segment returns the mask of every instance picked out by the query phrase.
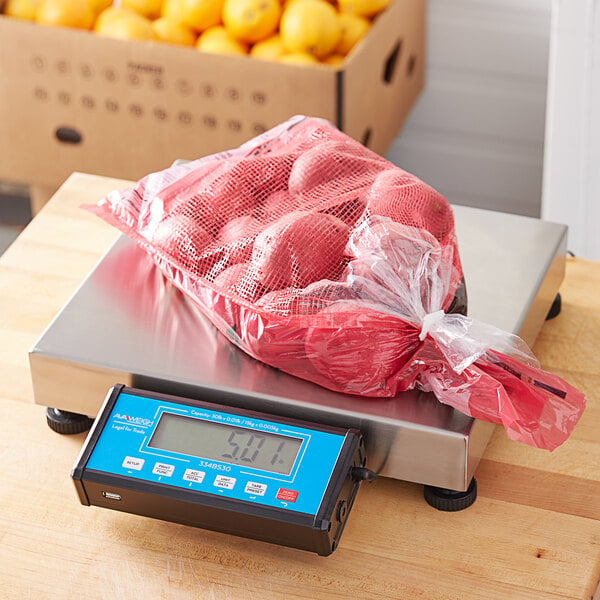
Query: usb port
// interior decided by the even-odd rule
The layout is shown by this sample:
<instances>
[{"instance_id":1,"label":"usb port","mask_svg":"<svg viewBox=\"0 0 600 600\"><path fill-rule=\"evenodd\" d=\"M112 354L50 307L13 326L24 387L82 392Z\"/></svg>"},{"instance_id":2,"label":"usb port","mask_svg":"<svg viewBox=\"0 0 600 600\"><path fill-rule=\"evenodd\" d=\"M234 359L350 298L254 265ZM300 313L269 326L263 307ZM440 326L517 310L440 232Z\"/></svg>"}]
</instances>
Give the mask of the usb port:
<instances>
[{"instance_id":1,"label":"usb port","mask_svg":"<svg viewBox=\"0 0 600 600\"><path fill-rule=\"evenodd\" d=\"M103 496L108 499L112 500L116 500L120 501L122 499L120 494L114 493L115 492L110 492L102 491L102 496Z\"/></svg>"}]
</instances>

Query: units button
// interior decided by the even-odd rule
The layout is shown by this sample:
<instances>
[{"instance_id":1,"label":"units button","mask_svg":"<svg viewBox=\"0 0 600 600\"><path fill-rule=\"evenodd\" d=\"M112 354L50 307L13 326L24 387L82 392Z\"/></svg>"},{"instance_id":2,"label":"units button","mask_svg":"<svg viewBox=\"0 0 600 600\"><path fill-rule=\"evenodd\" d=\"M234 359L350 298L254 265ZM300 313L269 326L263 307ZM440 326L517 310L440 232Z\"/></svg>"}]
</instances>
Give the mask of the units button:
<instances>
[{"instance_id":1,"label":"units button","mask_svg":"<svg viewBox=\"0 0 600 600\"><path fill-rule=\"evenodd\" d=\"M229 477L222 475L217 475L214 482L214 486L221 488L229 489L233 489L236 482L236 478Z\"/></svg>"},{"instance_id":2,"label":"units button","mask_svg":"<svg viewBox=\"0 0 600 600\"><path fill-rule=\"evenodd\" d=\"M287 502L296 502L299 492L297 491L283 488L279 488L278 493L277 491L276 499L281 500Z\"/></svg>"},{"instance_id":3,"label":"units button","mask_svg":"<svg viewBox=\"0 0 600 600\"><path fill-rule=\"evenodd\" d=\"M264 496L267 489L267 485L262 483L248 481L245 487L245 492L252 495Z\"/></svg>"},{"instance_id":4,"label":"units button","mask_svg":"<svg viewBox=\"0 0 600 600\"><path fill-rule=\"evenodd\" d=\"M171 477L175 469L175 465L166 464L156 462L152 472L157 475L162 476Z\"/></svg>"},{"instance_id":5,"label":"units button","mask_svg":"<svg viewBox=\"0 0 600 600\"><path fill-rule=\"evenodd\" d=\"M126 469L138 470L142 470L145 460L140 458L134 457L126 456L121 466Z\"/></svg>"}]
</instances>

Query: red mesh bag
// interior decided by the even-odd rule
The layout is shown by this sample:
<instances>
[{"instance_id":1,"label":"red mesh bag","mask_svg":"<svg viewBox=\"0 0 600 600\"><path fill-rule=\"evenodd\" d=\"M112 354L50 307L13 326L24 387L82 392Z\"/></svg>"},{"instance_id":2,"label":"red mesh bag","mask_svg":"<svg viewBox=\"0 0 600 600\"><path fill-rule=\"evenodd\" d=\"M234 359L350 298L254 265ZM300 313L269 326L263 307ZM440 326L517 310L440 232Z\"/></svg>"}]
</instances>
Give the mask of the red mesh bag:
<instances>
[{"instance_id":1,"label":"red mesh bag","mask_svg":"<svg viewBox=\"0 0 600 600\"><path fill-rule=\"evenodd\" d=\"M550 450L566 440L584 409L583 395L558 377L544 372L521 339L450 311L463 276L456 240L453 215L448 202L427 184L375 154L321 119L296 117L235 149L148 175L130 189L111 193L96 205L86 207L123 231L149 253L166 277L191 298L232 342L258 360L336 391L374 397L391 396L415 387L434 392L439 400L477 418L503 424L511 438Z\"/></svg>"}]
</instances>

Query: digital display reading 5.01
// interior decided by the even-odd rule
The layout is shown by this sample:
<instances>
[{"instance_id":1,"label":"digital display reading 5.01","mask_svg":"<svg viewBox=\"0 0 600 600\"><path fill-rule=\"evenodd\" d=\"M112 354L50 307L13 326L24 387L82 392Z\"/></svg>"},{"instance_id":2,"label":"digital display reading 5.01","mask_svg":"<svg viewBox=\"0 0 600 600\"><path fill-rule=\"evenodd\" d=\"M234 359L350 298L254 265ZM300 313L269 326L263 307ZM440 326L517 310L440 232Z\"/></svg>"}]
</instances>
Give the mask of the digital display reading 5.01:
<instances>
[{"instance_id":1,"label":"digital display reading 5.01","mask_svg":"<svg viewBox=\"0 0 600 600\"><path fill-rule=\"evenodd\" d=\"M302 439L194 418L164 412L161 416L158 424L148 444L149 447L202 458L237 464L285 475L290 473L302 443Z\"/></svg>"}]
</instances>

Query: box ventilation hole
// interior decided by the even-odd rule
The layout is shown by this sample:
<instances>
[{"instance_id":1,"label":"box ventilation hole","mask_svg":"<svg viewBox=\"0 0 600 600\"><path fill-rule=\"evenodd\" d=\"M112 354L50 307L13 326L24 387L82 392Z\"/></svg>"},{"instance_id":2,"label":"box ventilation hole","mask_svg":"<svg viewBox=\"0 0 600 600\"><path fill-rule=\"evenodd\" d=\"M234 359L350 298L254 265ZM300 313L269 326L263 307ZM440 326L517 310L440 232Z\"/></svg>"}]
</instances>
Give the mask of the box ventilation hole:
<instances>
[{"instance_id":1,"label":"box ventilation hole","mask_svg":"<svg viewBox=\"0 0 600 600\"><path fill-rule=\"evenodd\" d=\"M79 144L82 140L82 136L80 132L73 128L67 127L58 127L55 132L55 136L60 142L72 144Z\"/></svg>"},{"instance_id":2,"label":"box ventilation hole","mask_svg":"<svg viewBox=\"0 0 600 600\"><path fill-rule=\"evenodd\" d=\"M409 57L407 65L407 72L406 70L407 77L409 77L413 74L416 65L417 59L416 55L412 54Z\"/></svg>"},{"instance_id":3,"label":"box ventilation hole","mask_svg":"<svg viewBox=\"0 0 600 600\"><path fill-rule=\"evenodd\" d=\"M384 82L390 84L395 72L402 45L402 40L399 40L394 46L388 56L384 64L383 77Z\"/></svg>"},{"instance_id":4,"label":"box ventilation hole","mask_svg":"<svg viewBox=\"0 0 600 600\"><path fill-rule=\"evenodd\" d=\"M368 126L367 128L364 132L360 141L366 148L367 146L368 148L372 133L372 129Z\"/></svg>"}]
</instances>

